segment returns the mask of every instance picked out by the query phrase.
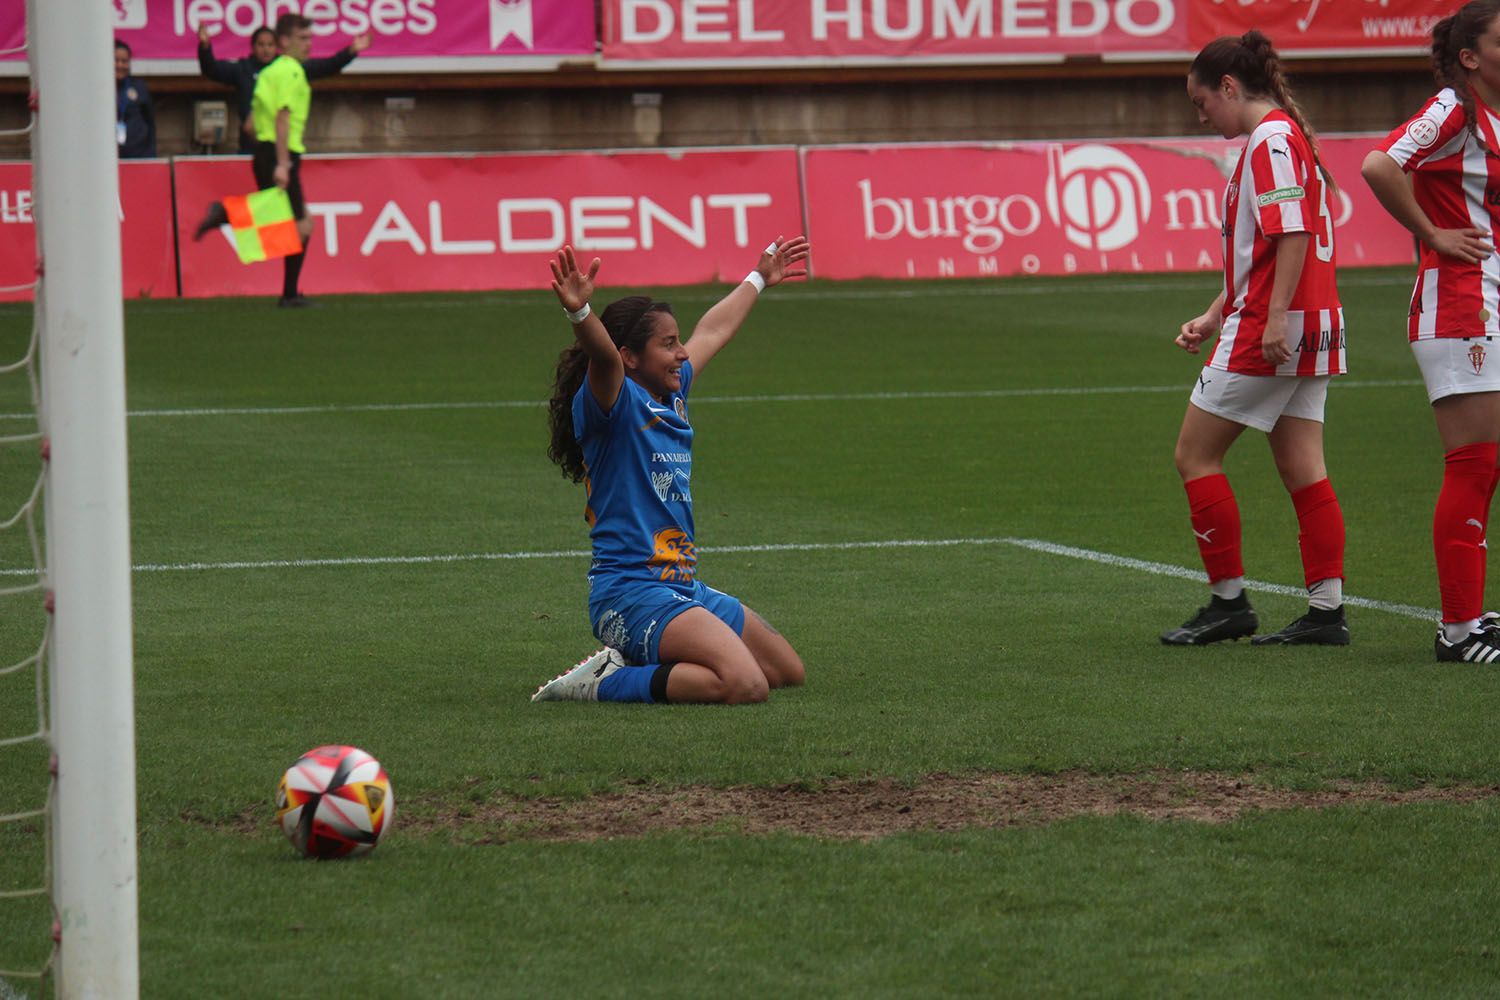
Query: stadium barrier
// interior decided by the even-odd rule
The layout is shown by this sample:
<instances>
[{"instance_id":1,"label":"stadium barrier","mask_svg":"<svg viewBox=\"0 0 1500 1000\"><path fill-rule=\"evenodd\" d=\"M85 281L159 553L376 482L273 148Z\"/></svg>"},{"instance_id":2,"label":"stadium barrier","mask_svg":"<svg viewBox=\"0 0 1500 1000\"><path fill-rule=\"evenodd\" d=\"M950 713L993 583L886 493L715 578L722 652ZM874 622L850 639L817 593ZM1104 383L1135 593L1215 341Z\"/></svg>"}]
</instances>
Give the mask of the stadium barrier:
<instances>
[{"instance_id":1,"label":"stadium barrier","mask_svg":"<svg viewBox=\"0 0 1500 1000\"><path fill-rule=\"evenodd\" d=\"M309 294L541 288L546 282L545 257L565 243L609 259L611 285L663 286L737 279L768 235L806 232L814 244L813 275L833 279L981 277L1127 272L1216 271L1220 265L1220 201L1240 143L1211 140L1149 140L830 146L451 156L310 156L303 165L304 182L317 223L303 286ZM192 241L192 230L211 200L246 192L250 171L244 157L197 157L121 164L121 216L126 297L275 295L281 286L279 265L241 265L228 236ZM1359 177L1359 165L1378 135L1323 137L1323 159L1342 186L1327 201L1341 267L1411 263L1414 241L1380 207ZM0 286L26 284L35 270L29 163L0 163Z\"/></svg>"}]
</instances>

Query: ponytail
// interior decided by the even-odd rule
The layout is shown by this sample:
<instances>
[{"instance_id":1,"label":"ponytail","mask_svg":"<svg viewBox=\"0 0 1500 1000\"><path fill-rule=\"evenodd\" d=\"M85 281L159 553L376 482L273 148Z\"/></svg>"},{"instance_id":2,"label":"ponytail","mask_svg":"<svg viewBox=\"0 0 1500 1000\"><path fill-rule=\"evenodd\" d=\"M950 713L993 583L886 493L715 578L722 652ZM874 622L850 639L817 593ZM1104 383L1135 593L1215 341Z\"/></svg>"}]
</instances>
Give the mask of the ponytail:
<instances>
[{"instance_id":1,"label":"ponytail","mask_svg":"<svg viewBox=\"0 0 1500 1000\"><path fill-rule=\"evenodd\" d=\"M1215 87L1225 75L1236 77L1250 95L1268 98L1285 111L1305 138L1317 167L1331 190L1338 191L1335 180L1320 158L1320 147L1315 133L1295 98L1287 81L1280 58L1269 38L1260 31L1253 29L1238 37L1227 36L1216 39L1201 50L1191 66L1190 75L1201 86Z\"/></svg>"},{"instance_id":2,"label":"ponytail","mask_svg":"<svg viewBox=\"0 0 1500 1000\"><path fill-rule=\"evenodd\" d=\"M1480 37L1500 12L1500 0L1472 0L1456 13L1440 20L1432 29L1432 62L1435 79L1439 86L1454 89L1464 112L1466 126L1477 145L1489 155L1496 155L1496 151L1490 150L1478 132L1477 113L1467 70L1459 60L1462 50L1477 50Z\"/></svg>"}]
</instances>

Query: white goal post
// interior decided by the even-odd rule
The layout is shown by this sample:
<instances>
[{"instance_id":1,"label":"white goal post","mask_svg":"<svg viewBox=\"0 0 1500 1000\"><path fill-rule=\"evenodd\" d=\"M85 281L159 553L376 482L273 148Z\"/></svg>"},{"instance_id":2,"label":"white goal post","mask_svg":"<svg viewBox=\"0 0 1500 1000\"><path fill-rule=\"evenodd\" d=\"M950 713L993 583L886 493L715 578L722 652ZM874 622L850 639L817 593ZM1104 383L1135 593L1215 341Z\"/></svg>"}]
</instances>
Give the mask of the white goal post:
<instances>
[{"instance_id":1,"label":"white goal post","mask_svg":"<svg viewBox=\"0 0 1500 1000\"><path fill-rule=\"evenodd\" d=\"M34 200L42 274L35 302L41 318L41 430L51 449L45 485L46 582L56 605L49 662L49 708L57 769L53 822L53 900L61 930L57 985L59 997L131 1000L139 995L133 671L122 290L111 7L109 0L26 0L31 73L38 104L32 150Z\"/></svg>"}]
</instances>

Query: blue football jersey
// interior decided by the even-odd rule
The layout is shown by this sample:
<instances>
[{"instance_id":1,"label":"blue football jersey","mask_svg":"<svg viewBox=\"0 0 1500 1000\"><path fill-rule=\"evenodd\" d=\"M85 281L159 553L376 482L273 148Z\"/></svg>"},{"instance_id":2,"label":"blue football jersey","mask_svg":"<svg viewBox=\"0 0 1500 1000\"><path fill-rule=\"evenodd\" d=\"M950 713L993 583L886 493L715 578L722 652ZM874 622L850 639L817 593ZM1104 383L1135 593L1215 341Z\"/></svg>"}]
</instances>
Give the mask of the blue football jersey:
<instances>
[{"instance_id":1,"label":"blue football jersey","mask_svg":"<svg viewBox=\"0 0 1500 1000\"><path fill-rule=\"evenodd\" d=\"M572 400L572 421L584 458L593 559L590 577L601 574L691 587L696 571L691 488L693 430L688 420L686 398L694 377L690 362L681 366L681 388L663 403L627 376L611 412L603 412L585 380Z\"/></svg>"}]
</instances>

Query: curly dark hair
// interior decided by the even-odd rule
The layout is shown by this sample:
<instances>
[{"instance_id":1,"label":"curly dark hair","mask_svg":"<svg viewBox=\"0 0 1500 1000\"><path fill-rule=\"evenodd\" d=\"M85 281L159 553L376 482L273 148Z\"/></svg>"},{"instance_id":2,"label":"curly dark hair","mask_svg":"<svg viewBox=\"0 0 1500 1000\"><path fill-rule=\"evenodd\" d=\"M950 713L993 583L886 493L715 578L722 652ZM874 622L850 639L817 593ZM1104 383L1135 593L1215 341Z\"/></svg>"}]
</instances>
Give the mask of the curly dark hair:
<instances>
[{"instance_id":1,"label":"curly dark hair","mask_svg":"<svg viewBox=\"0 0 1500 1000\"><path fill-rule=\"evenodd\" d=\"M572 418L572 401L585 378L589 361L581 346L576 341L562 351L557 364L553 392L548 405L548 418L550 434L549 458L560 467L563 476L573 482L582 482L586 474L582 451L575 436ZM599 316L616 347L641 352L655 332L657 314L673 315L671 305L645 296L630 296L610 303Z\"/></svg>"},{"instance_id":2,"label":"curly dark hair","mask_svg":"<svg viewBox=\"0 0 1500 1000\"><path fill-rule=\"evenodd\" d=\"M1281 60L1270 39L1259 31L1253 29L1240 36L1225 36L1212 41L1202 49L1192 63L1189 76L1200 86L1213 88L1226 75L1236 77L1250 95L1268 98L1281 107L1294 122L1307 141L1318 169L1332 190L1337 191L1337 186L1331 174L1321 161L1319 145L1314 131L1292 93L1283 70Z\"/></svg>"},{"instance_id":3,"label":"curly dark hair","mask_svg":"<svg viewBox=\"0 0 1500 1000\"><path fill-rule=\"evenodd\" d=\"M1460 54L1464 49L1477 50L1479 38L1500 12L1500 0L1472 0L1455 13L1439 21L1432 30L1432 60L1434 76L1439 86L1452 88L1456 93L1463 108L1467 127L1480 147L1493 155L1479 135L1473 96L1468 80L1469 72L1460 62Z\"/></svg>"}]
</instances>

